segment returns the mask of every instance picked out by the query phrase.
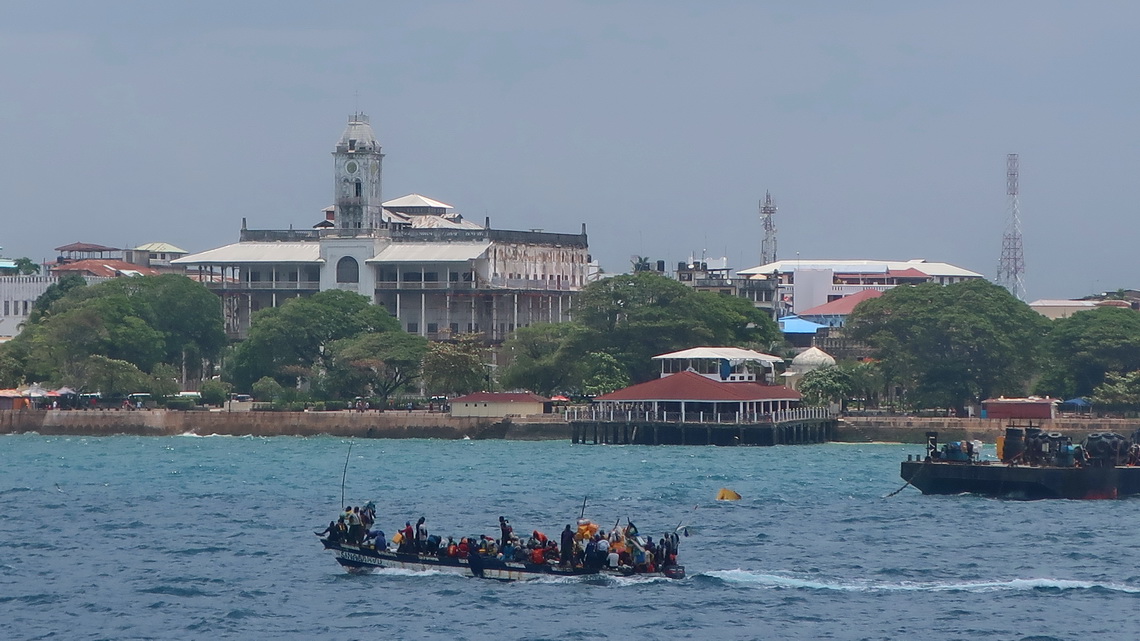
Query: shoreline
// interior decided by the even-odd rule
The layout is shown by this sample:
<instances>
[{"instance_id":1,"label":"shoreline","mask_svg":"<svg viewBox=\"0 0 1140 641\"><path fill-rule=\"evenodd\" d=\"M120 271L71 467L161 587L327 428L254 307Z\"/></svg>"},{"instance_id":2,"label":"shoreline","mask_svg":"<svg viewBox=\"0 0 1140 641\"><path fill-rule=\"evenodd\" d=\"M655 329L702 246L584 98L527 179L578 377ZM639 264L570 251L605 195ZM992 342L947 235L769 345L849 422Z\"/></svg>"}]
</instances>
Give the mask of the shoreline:
<instances>
[{"instance_id":1,"label":"shoreline","mask_svg":"<svg viewBox=\"0 0 1140 641\"><path fill-rule=\"evenodd\" d=\"M36 433L44 435L93 436L131 435L152 436L197 435L260 436L311 436L324 435L363 438L405 438L535 440L572 440L572 426L558 415L517 416L504 418L482 417L457 417L435 412L370 411L286 412L152 410L22 410L0 410L0 434ZM926 431L938 431L940 441L975 440L991 443L1004 434L1007 420L974 418L846 417L839 420L831 443L926 443ZM1077 441L1094 432L1114 432L1129 436L1140 427L1140 419L1062 418L1033 422L1047 432L1062 432Z\"/></svg>"}]
</instances>

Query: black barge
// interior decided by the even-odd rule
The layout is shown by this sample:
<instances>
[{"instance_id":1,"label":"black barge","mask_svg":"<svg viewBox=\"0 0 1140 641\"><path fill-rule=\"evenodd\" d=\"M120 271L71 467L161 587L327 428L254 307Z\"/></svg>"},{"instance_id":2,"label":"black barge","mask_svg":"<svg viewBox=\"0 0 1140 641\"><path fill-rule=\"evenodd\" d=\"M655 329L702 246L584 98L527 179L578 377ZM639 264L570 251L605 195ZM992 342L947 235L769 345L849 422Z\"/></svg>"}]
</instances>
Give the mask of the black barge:
<instances>
[{"instance_id":1,"label":"black barge","mask_svg":"<svg viewBox=\"0 0 1140 641\"><path fill-rule=\"evenodd\" d=\"M1078 445L1059 432L1045 432L1031 425L1026 427L1010 426L998 445L1000 461L979 461L974 444L967 442L946 443L939 448L936 432L927 432L927 455L901 462L901 477L924 494L955 494L970 493L992 497L1027 500L1046 499L1112 499L1140 493L1140 430L1130 438L1114 433L1092 433Z\"/></svg>"}]
</instances>

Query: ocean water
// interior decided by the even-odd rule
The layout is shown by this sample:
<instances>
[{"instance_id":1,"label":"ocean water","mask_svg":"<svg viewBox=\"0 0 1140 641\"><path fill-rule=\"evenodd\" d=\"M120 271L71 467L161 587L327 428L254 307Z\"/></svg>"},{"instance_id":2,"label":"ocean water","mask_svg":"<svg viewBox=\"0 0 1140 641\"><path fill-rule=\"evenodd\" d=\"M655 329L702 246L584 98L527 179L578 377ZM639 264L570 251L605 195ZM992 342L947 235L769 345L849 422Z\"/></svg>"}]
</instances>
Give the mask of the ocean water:
<instances>
[{"instance_id":1,"label":"ocean water","mask_svg":"<svg viewBox=\"0 0 1140 641\"><path fill-rule=\"evenodd\" d=\"M1140 629L1140 500L1010 502L970 496L924 497L911 487L887 499L901 484L897 463L920 446L869 444L759 448L575 446L565 442L366 440L353 442L345 487L346 503L377 502L380 523L388 533L423 514L433 534L495 534L498 515L506 515L519 533L539 528L552 535L576 518L587 495L586 515L604 524L629 517L645 533L660 534L682 523L690 525L680 553L689 575L685 580L545 579L511 583L392 571L357 577L345 573L312 535L337 515L348 441L340 438L93 437L0 436L0 639L93 639L622 639L1138 639ZM713 501L722 486L744 495L739 503Z\"/></svg>"}]
</instances>

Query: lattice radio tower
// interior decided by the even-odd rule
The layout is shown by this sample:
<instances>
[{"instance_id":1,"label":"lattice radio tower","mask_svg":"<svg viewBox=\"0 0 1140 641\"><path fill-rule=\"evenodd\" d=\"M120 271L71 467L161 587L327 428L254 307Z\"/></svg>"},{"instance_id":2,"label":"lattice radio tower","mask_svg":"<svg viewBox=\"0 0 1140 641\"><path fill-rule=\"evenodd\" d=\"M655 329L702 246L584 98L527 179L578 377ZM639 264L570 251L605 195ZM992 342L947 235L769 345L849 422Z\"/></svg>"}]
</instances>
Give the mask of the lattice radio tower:
<instances>
[{"instance_id":1,"label":"lattice radio tower","mask_svg":"<svg viewBox=\"0 0 1140 641\"><path fill-rule=\"evenodd\" d=\"M764 232L764 238L761 245L761 265L766 265L777 261L777 230L772 216L777 212L777 207L773 204L770 193L766 191L766 195L764 200L760 205L760 211Z\"/></svg>"},{"instance_id":2,"label":"lattice radio tower","mask_svg":"<svg viewBox=\"0 0 1140 641\"><path fill-rule=\"evenodd\" d=\"M1025 268L1018 198L1019 186L1019 154L1007 154L1007 192L1009 199L1009 213L1002 241L1002 251L997 271L997 283L1004 287L1015 297L1020 300L1025 300L1024 272Z\"/></svg>"}]
</instances>

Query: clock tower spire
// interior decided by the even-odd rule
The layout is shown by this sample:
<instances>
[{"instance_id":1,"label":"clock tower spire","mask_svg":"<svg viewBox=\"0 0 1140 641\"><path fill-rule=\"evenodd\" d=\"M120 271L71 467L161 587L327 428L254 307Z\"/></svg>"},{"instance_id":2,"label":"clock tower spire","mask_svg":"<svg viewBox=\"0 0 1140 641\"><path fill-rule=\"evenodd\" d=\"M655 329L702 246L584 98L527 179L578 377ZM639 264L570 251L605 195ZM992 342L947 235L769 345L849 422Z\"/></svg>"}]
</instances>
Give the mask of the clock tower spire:
<instances>
[{"instance_id":1,"label":"clock tower spire","mask_svg":"<svg viewBox=\"0 0 1140 641\"><path fill-rule=\"evenodd\" d=\"M347 229L375 229L381 227L382 219L381 194L382 160L384 155L372 129L367 115L358 112L352 115L346 128L333 153L334 159L335 220L338 228Z\"/></svg>"}]
</instances>

